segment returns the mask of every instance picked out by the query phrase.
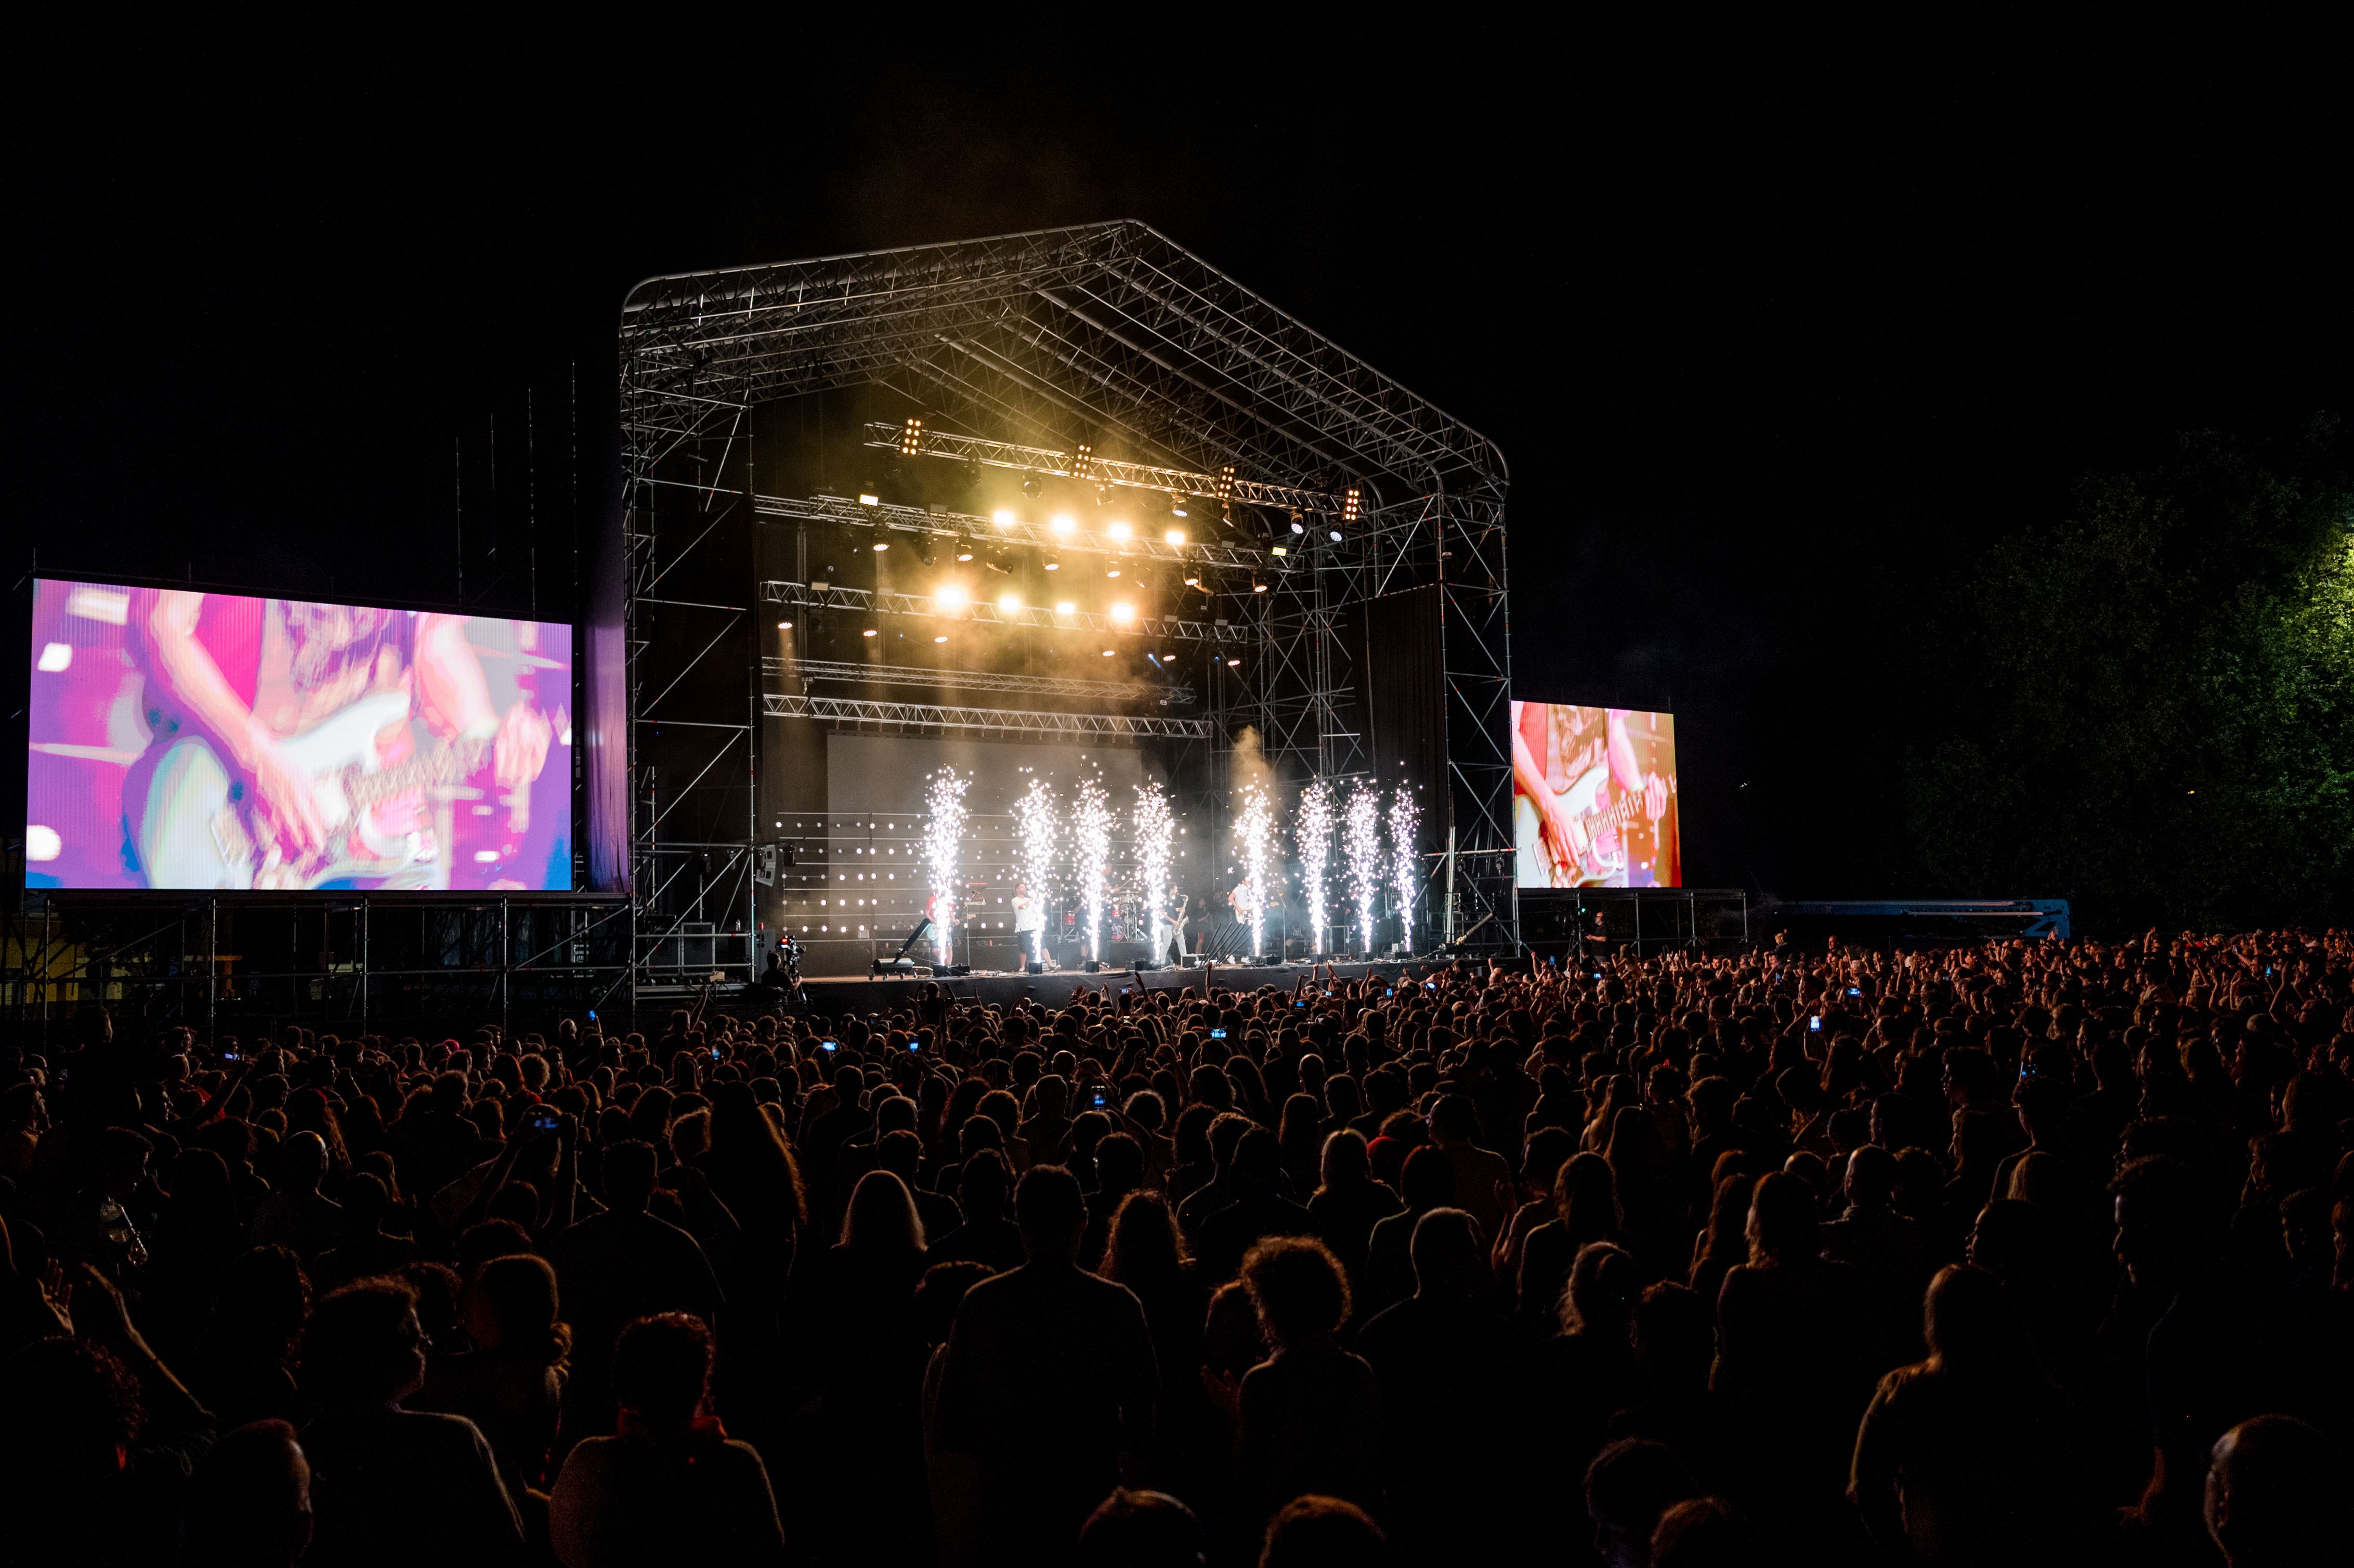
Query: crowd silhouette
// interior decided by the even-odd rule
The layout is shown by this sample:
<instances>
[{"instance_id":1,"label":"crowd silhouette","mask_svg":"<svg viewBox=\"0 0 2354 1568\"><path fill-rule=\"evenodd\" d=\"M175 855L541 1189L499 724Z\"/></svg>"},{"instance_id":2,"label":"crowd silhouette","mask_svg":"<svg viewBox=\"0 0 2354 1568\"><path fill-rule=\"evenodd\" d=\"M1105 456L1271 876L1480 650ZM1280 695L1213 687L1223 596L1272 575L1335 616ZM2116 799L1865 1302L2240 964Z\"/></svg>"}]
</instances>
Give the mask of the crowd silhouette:
<instances>
[{"instance_id":1,"label":"crowd silhouette","mask_svg":"<svg viewBox=\"0 0 2354 1568\"><path fill-rule=\"evenodd\" d=\"M1178 972L1077 993L1067 1007L976 1005L932 986L866 1016L676 1014L638 1034L566 1018L549 1032L419 1039L284 1030L244 1039L116 1028L93 1008L38 1045L0 1047L0 1523L20 1563L622 1565L681 1563L1311 1568L1483 1563L1635 1565L2308 1564L2348 1561L2354 1357L2354 937L2283 933L2009 943L1920 952L1765 949L1477 964L1235 992Z\"/></svg>"}]
</instances>

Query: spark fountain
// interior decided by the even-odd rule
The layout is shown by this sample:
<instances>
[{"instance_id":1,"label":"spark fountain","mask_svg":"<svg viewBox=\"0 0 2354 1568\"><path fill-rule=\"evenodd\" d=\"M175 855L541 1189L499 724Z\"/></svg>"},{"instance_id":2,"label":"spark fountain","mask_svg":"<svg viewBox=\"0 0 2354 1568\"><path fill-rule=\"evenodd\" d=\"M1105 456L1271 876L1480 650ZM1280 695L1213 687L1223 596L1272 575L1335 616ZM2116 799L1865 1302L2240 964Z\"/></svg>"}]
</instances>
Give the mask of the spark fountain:
<instances>
[{"instance_id":1,"label":"spark fountain","mask_svg":"<svg viewBox=\"0 0 2354 1568\"><path fill-rule=\"evenodd\" d=\"M953 964L957 906L960 845L968 814L963 797L971 780L945 767L934 776L926 794L929 815L925 842L925 856L930 874L934 944L939 965L944 968Z\"/></svg>"},{"instance_id":2,"label":"spark fountain","mask_svg":"<svg viewBox=\"0 0 2354 1568\"><path fill-rule=\"evenodd\" d=\"M1325 899L1327 870L1334 834L1335 822L1331 790L1321 779L1311 782L1302 792L1297 816L1296 838L1300 855L1303 895L1311 926L1312 955L1328 953Z\"/></svg>"},{"instance_id":3,"label":"spark fountain","mask_svg":"<svg viewBox=\"0 0 2354 1568\"><path fill-rule=\"evenodd\" d=\"M1078 885L1075 890L1085 905L1087 955L1091 961L1101 961L1102 914L1113 817L1101 780L1090 778L1077 787L1072 815L1072 838L1076 854Z\"/></svg>"},{"instance_id":4,"label":"spark fountain","mask_svg":"<svg viewBox=\"0 0 2354 1568\"><path fill-rule=\"evenodd\" d=\"M1248 922L1251 933L1251 952L1254 959L1264 953L1266 914L1270 894L1270 870L1273 863L1274 818L1272 804L1264 787L1255 783L1244 787L1234 829L1244 879L1236 890L1236 914Z\"/></svg>"},{"instance_id":5,"label":"spark fountain","mask_svg":"<svg viewBox=\"0 0 2354 1568\"><path fill-rule=\"evenodd\" d=\"M1352 790L1346 804L1342 837L1350 889L1356 910L1360 946L1366 956L1371 957L1373 948L1373 905L1384 878L1378 793L1361 784Z\"/></svg>"},{"instance_id":6,"label":"spark fountain","mask_svg":"<svg viewBox=\"0 0 2354 1568\"><path fill-rule=\"evenodd\" d=\"M1401 921L1401 939L1406 951L1414 950L1414 908L1420 883L1417 833L1420 809L1411 789L1402 783L1394 790L1388 812L1392 884Z\"/></svg>"},{"instance_id":7,"label":"spark fountain","mask_svg":"<svg viewBox=\"0 0 2354 1568\"><path fill-rule=\"evenodd\" d=\"M1028 928L1034 948L1029 956L1033 962L1044 962L1044 909L1052 895L1052 882L1058 835L1057 810L1054 792L1043 779L1033 776L1024 793L1014 801L1013 811L1018 858L1019 875L1029 901L1028 912L1017 915L1017 924L1026 917L1034 922Z\"/></svg>"},{"instance_id":8,"label":"spark fountain","mask_svg":"<svg viewBox=\"0 0 2354 1568\"><path fill-rule=\"evenodd\" d=\"M1136 861L1151 946L1147 961L1158 966L1168 952L1170 935L1167 917L1170 865L1175 829L1170 801L1156 781L1136 787L1136 801L1131 819Z\"/></svg>"}]
</instances>

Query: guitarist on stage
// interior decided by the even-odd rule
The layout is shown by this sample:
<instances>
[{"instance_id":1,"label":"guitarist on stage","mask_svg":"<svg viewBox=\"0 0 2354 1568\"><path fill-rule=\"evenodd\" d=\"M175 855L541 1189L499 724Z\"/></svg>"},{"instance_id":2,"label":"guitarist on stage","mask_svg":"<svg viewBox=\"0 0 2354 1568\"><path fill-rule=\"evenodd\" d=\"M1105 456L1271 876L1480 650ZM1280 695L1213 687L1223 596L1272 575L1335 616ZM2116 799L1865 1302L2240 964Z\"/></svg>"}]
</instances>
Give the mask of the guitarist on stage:
<instances>
[{"instance_id":1,"label":"guitarist on stage","mask_svg":"<svg viewBox=\"0 0 2354 1568\"><path fill-rule=\"evenodd\" d=\"M148 887L308 886L323 867L360 865L398 885L448 886L446 816L421 785L372 802L331 830L310 774L291 758L291 742L366 703L384 721L361 745L373 749L373 771L409 762L424 738L445 745L487 742L494 781L512 814L527 812L527 788L546 766L552 725L525 700L497 715L462 616L218 596L182 590L137 590L129 620L143 668L149 747L124 782L125 851Z\"/></svg>"}]
</instances>

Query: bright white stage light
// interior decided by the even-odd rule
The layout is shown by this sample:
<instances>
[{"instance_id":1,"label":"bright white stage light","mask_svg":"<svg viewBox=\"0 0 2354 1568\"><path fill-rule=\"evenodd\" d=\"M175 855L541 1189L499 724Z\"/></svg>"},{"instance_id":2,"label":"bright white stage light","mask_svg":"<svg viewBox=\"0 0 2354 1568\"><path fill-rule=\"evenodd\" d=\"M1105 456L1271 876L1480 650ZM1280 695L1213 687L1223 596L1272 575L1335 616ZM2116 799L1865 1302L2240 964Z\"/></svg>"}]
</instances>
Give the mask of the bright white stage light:
<instances>
[{"instance_id":1,"label":"bright white stage light","mask_svg":"<svg viewBox=\"0 0 2354 1568\"><path fill-rule=\"evenodd\" d=\"M969 591L960 585L954 583L945 583L939 587L935 595L936 607L940 609L952 611L963 609L970 602Z\"/></svg>"}]
</instances>

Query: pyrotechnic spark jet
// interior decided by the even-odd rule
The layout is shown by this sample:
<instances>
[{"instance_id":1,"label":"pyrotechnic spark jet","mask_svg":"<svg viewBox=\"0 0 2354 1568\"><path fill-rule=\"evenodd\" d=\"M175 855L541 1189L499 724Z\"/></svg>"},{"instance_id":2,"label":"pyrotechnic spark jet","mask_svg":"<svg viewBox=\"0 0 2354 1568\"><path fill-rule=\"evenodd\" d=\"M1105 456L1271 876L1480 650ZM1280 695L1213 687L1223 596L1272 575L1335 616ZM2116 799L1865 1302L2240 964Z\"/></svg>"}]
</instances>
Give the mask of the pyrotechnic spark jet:
<instances>
[{"instance_id":1,"label":"pyrotechnic spark jet","mask_svg":"<svg viewBox=\"0 0 2354 1568\"><path fill-rule=\"evenodd\" d=\"M1171 855L1174 834L1174 821L1169 801L1157 782L1137 786L1132 824L1136 857L1151 944L1150 962L1161 962L1170 945L1167 915Z\"/></svg>"},{"instance_id":2,"label":"pyrotechnic spark jet","mask_svg":"<svg viewBox=\"0 0 2354 1568\"><path fill-rule=\"evenodd\" d=\"M1086 905L1087 958L1101 961L1101 931L1112 816L1101 780L1091 779L1079 784L1072 814L1073 836L1079 885L1076 890Z\"/></svg>"},{"instance_id":3,"label":"pyrotechnic spark jet","mask_svg":"<svg viewBox=\"0 0 2354 1568\"><path fill-rule=\"evenodd\" d=\"M1273 860L1274 820L1272 804L1264 788L1255 783L1245 787L1234 827L1244 879L1236 890L1237 915L1248 921L1252 936L1251 950L1254 957L1265 951L1265 916L1270 894L1270 871Z\"/></svg>"},{"instance_id":4,"label":"pyrotechnic spark jet","mask_svg":"<svg viewBox=\"0 0 2354 1568\"><path fill-rule=\"evenodd\" d=\"M968 813L963 799L970 779L958 775L952 768L943 768L934 776L927 792L929 819L925 840L925 854L930 874L934 941L939 963L944 967L953 962L954 929L957 909L960 844Z\"/></svg>"},{"instance_id":5,"label":"pyrotechnic spark jet","mask_svg":"<svg viewBox=\"0 0 2354 1568\"><path fill-rule=\"evenodd\" d=\"M1417 837L1419 808L1409 787L1400 784L1394 792L1388 814L1392 880L1401 920L1401 936L1408 950L1412 950L1414 910L1420 882Z\"/></svg>"},{"instance_id":6,"label":"pyrotechnic spark jet","mask_svg":"<svg viewBox=\"0 0 2354 1568\"><path fill-rule=\"evenodd\" d=\"M1378 794L1361 784L1352 791L1345 809L1342 839L1348 867L1349 886L1356 910L1360 942L1365 955L1371 956L1373 947L1373 905L1384 877Z\"/></svg>"},{"instance_id":7,"label":"pyrotechnic spark jet","mask_svg":"<svg viewBox=\"0 0 2354 1568\"><path fill-rule=\"evenodd\" d=\"M1044 911L1051 897L1053 871L1058 836L1056 806L1053 792L1043 779L1033 776L1024 793L1015 800L1013 810L1021 878L1039 922L1034 931L1034 961L1044 962Z\"/></svg>"},{"instance_id":8,"label":"pyrotechnic spark jet","mask_svg":"<svg viewBox=\"0 0 2354 1568\"><path fill-rule=\"evenodd\" d=\"M1303 892L1310 919L1313 952L1327 953L1326 878L1335 826L1333 804L1331 789L1320 779L1310 783L1302 793L1299 809L1296 836L1301 858Z\"/></svg>"}]
</instances>

